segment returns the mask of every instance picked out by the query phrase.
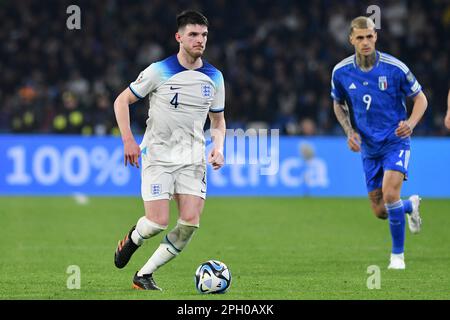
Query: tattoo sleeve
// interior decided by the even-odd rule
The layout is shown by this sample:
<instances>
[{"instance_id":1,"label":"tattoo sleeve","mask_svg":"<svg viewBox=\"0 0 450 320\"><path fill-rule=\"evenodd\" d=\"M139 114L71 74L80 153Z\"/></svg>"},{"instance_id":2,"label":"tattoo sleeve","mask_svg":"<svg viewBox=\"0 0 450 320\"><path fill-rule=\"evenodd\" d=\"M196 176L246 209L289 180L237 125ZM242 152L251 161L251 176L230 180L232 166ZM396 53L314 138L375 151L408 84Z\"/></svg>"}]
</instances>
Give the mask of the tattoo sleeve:
<instances>
[{"instance_id":1,"label":"tattoo sleeve","mask_svg":"<svg viewBox=\"0 0 450 320\"><path fill-rule=\"evenodd\" d=\"M334 101L334 111L337 119L340 124L344 130L346 135L348 136L353 130L351 123L350 117L350 113L347 105L344 105Z\"/></svg>"}]
</instances>

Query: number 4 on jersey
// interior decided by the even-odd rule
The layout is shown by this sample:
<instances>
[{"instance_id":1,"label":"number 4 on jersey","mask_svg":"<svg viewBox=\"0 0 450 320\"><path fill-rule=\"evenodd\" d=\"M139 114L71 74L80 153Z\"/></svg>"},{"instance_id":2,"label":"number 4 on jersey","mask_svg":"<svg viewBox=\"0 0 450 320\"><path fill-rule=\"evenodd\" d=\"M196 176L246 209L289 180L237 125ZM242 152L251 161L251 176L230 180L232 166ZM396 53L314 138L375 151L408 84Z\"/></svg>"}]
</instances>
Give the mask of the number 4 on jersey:
<instances>
[{"instance_id":1,"label":"number 4 on jersey","mask_svg":"<svg viewBox=\"0 0 450 320\"><path fill-rule=\"evenodd\" d=\"M178 102L178 93L175 93L175 94L171 101L170 102L171 106L172 104L176 109L179 103Z\"/></svg>"}]
</instances>

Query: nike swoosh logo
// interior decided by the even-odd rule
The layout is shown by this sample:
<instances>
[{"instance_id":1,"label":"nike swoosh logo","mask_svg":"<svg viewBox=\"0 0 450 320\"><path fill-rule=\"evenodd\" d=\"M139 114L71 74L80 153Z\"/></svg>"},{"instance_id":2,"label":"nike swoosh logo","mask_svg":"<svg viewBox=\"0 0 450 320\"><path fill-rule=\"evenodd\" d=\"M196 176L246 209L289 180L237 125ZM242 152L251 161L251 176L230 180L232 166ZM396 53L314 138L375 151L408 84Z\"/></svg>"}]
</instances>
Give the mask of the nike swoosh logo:
<instances>
[{"instance_id":1,"label":"nike swoosh logo","mask_svg":"<svg viewBox=\"0 0 450 320\"><path fill-rule=\"evenodd\" d=\"M170 86L170 90L176 90L182 88L180 87L174 87Z\"/></svg>"}]
</instances>

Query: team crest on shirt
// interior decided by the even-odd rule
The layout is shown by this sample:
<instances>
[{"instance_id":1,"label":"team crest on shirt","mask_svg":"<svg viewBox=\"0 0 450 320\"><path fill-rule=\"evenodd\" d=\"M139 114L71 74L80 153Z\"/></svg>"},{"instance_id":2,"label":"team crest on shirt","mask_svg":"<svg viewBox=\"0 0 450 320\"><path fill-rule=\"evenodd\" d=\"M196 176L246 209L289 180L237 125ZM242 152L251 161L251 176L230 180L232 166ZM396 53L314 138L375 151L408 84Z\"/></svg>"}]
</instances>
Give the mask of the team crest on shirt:
<instances>
[{"instance_id":1,"label":"team crest on shirt","mask_svg":"<svg viewBox=\"0 0 450 320\"><path fill-rule=\"evenodd\" d=\"M387 77L385 76L379 76L378 82L379 86L379 89L383 91L387 89L388 85L387 81Z\"/></svg>"},{"instance_id":2,"label":"team crest on shirt","mask_svg":"<svg viewBox=\"0 0 450 320\"><path fill-rule=\"evenodd\" d=\"M212 97L211 96L212 94L212 90L211 85L207 84L202 84L201 87L202 96L206 98Z\"/></svg>"},{"instance_id":3,"label":"team crest on shirt","mask_svg":"<svg viewBox=\"0 0 450 320\"><path fill-rule=\"evenodd\" d=\"M151 184L151 194L154 196L160 195L161 193L162 185L160 184Z\"/></svg>"}]
</instances>

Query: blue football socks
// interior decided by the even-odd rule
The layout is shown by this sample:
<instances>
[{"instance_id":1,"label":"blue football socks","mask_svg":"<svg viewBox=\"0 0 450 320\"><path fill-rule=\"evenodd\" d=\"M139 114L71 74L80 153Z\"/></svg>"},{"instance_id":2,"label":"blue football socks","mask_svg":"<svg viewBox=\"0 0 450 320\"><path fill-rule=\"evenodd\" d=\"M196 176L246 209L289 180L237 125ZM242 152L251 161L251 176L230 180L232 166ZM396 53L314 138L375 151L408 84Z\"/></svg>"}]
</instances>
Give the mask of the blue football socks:
<instances>
[{"instance_id":1,"label":"blue football socks","mask_svg":"<svg viewBox=\"0 0 450 320\"><path fill-rule=\"evenodd\" d=\"M412 213L412 211L413 209L411 200L403 200L402 203L403 201L404 212L408 214Z\"/></svg>"},{"instance_id":2,"label":"blue football socks","mask_svg":"<svg viewBox=\"0 0 450 320\"><path fill-rule=\"evenodd\" d=\"M400 200L394 203L385 204L386 209L388 213L388 217L390 229L392 240L392 254L399 254L404 252L405 230L405 216L404 201Z\"/></svg>"}]
</instances>

